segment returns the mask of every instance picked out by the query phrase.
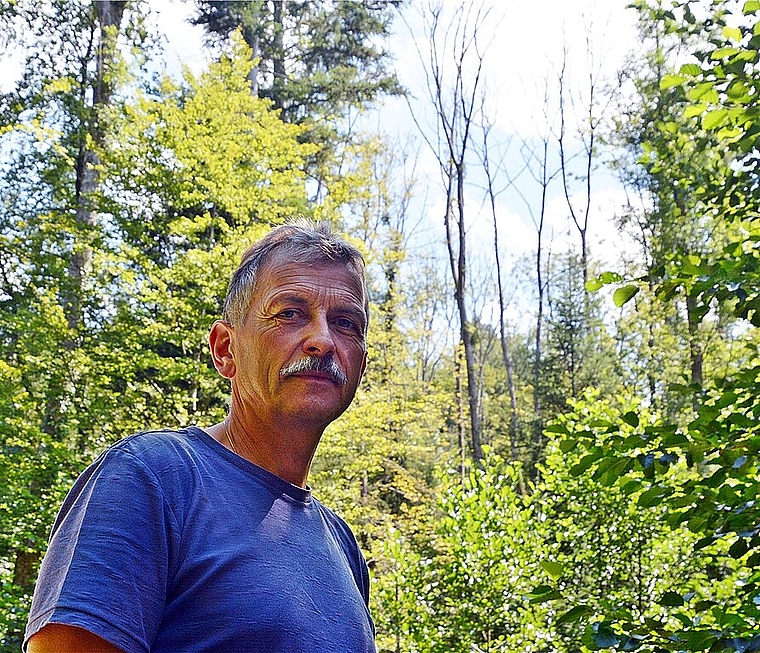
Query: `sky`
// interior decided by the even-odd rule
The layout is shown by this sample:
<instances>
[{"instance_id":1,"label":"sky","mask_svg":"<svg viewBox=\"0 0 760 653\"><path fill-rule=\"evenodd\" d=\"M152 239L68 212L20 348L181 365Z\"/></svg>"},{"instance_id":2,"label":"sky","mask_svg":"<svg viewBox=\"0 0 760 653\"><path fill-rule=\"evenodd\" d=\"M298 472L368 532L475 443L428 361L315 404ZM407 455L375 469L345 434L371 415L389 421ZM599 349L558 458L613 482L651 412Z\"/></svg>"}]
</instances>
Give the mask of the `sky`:
<instances>
[{"instance_id":1,"label":"sky","mask_svg":"<svg viewBox=\"0 0 760 653\"><path fill-rule=\"evenodd\" d=\"M504 162L512 177L525 166L521 147L537 147L548 128L543 116L547 84L551 95L556 96L556 80L564 54L566 58L566 86L576 106L583 110L590 73L600 88L616 81L618 72L637 48L636 14L621 0L503 0L495 3L483 25L484 75L489 115L494 122L494 140L506 154ZM431 134L435 120L425 96L425 79L420 53L427 57L428 45L421 16L424 6L421 2L411 2L404 12L404 20L396 22L396 33L390 44L402 83L412 94L411 109L417 117L417 125L409 118L410 106L403 100L389 101L378 113L378 125L403 131L401 140L417 139L420 144L421 195L426 206L421 210L431 218L422 222L410 244L410 253L438 250L443 255L443 220L445 201L435 158L419 137L419 125ZM520 193L508 189L497 196L497 211L503 279L510 302L508 320L524 329L530 327L535 306L535 281L530 277L538 238L535 223L540 208L539 189L524 172L515 183ZM600 268L618 270L622 256L632 248L617 231L615 219L628 199L617 178L602 166L593 173L588 240L591 255L600 262ZM493 282L494 267L492 218L488 205L483 206L482 179L473 169L466 201L468 209L468 244L474 259L470 277ZM549 187L542 247L554 255L579 244L578 234L572 227L562 185L556 182ZM571 198L579 210L586 202L582 184L571 188ZM460 2L444 0L444 11L453 12ZM498 314L494 301L485 303L484 313ZM569 144L568 151L578 150L578 142Z\"/></svg>"}]
</instances>

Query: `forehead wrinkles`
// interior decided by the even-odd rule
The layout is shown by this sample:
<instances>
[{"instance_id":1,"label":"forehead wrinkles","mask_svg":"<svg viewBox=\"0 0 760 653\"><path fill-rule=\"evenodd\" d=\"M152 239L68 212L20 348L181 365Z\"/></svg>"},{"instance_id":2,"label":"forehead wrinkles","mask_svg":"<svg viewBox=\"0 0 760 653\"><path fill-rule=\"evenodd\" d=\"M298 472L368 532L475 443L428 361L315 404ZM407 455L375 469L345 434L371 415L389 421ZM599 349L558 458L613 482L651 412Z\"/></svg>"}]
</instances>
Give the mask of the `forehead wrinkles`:
<instances>
[{"instance_id":1,"label":"forehead wrinkles","mask_svg":"<svg viewBox=\"0 0 760 653\"><path fill-rule=\"evenodd\" d=\"M260 285L260 301L263 308L280 301L291 301L301 304L323 304L331 308L346 308L364 315L364 303L363 290L348 273L338 266L334 275L329 274L329 266L312 268L321 272L314 275L310 274L311 268L287 269L292 266L284 266L269 272Z\"/></svg>"}]
</instances>

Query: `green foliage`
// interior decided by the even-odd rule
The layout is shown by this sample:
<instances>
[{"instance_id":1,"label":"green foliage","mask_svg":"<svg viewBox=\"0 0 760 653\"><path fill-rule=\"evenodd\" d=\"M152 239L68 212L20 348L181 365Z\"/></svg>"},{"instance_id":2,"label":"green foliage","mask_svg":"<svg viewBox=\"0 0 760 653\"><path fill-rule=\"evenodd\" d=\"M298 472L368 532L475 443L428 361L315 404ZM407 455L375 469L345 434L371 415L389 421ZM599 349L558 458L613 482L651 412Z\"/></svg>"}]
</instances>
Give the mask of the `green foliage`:
<instances>
[{"instance_id":1,"label":"green foliage","mask_svg":"<svg viewBox=\"0 0 760 653\"><path fill-rule=\"evenodd\" d=\"M756 599L760 591L757 571L759 538L756 497L760 487L756 454L760 443L754 416L760 413L757 396L760 367L756 364L733 379L723 379L708 393L695 418L683 428L646 415L641 409L624 413L621 408L608 419L592 421L593 429L561 428L568 438L565 450L580 448L586 453L571 471L581 479L587 474L612 491L628 496L639 518L648 510L662 515L658 528L670 528L665 540L671 547L675 537L691 545L690 561L676 570L671 563L665 566L669 573L651 591L655 606L648 600L648 610L632 610L630 603L614 599L608 604L604 621L593 619L585 638L594 649L617 647L627 651L633 640L647 650L750 650L760 615Z\"/></svg>"},{"instance_id":2,"label":"green foliage","mask_svg":"<svg viewBox=\"0 0 760 653\"><path fill-rule=\"evenodd\" d=\"M605 400L598 391L588 390L582 398L573 402L572 409L547 428L550 439L542 472L543 482L537 489L536 501L542 522L548 524L542 549L558 571L543 591L542 600L551 602L550 622L555 630L554 643L562 642L570 650L576 650L585 637L576 622L581 619L597 619L598 615L628 613L636 621L659 617L660 607L652 598L668 590L674 576L686 583L700 583L700 561L688 552L695 538L685 531L672 531L663 522L663 511L661 505L649 505L637 500L642 488L630 474L632 461L612 455L620 449L620 441L633 441L652 419L644 409L621 398ZM621 416L619 432L610 429L611 420ZM684 475L683 470L674 470L674 476Z\"/></svg>"},{"instance_id":3,"label":"green foliage","mask_svg":"<svg viewBox=\"0 0 760 653\"><path fill-rule=\"evenodd\" d=\"M629 474L635 461L624 458L607 459L605 452L619 451L621 441L630 441L653 420L633 404L612 405L592 391L573 403L573 409L549 428L545 462L540 466L541 482L534 487L525 483L519 465L508 464L490 452L482 469L474 470L464 477L449 476L438 491L439 500L428 520L437 525L432 532L418 529L394 530L385 545L391 566L376 578L382 650L435 651L544 651L575 651L588 645L588 637L578 623L580 619L599 619L601 615L627 613L638 619L661 619L664 611L657 598L668 594L675 576L692 589L706 582L701 555L690 552L697 537L685 529L674 531L663 521L663 505L636 500L646 490ZM613 419L624 409L625 420L619 434L612 429ZM673 478L686 477L687 470L671 470Z\"/></svg>"},{"instance_id":4,"label":"green foliage","mask_svg":"<svg viewBox=\"0 0 760 653\"><path fill-rule=\"evenodd\" d=\"M598 296L590 295L583 286L581 261L578 255L570 253L557 257L546 271L553 279L547 290L548 315L546 321L546 340L541 369L540 380L541 402L547 422L566 410L571 401L581 396L586 388L593 386L606 394L615 392L620 386L620 378L614 372L614 342L603 325L601 304Z\"/></svg>"},{"instance_id":5,"label":"green foliage","mask_svg":"<svg viewBox=\"0 0 760 653\"><path fill-rule=\"evenodd\" d=\"M305 166L314 182L316 199L322 201L332 193L331 182L339 176L344 159L343 148L352 148L353 129L343 122L354 111L361 111L383 96L400 94L402 90L395 73L389 67L389 53L378 45L389 36L395 8L400 0L385 0L370 3L353 0L337 2L289 2L196 0L197 12L194 23L205 27L210 41L225 43L237 29L250 47L256 64L249 74L249 87L253 94L270 100L285 122L304 126L299 140L320 145L309 158Z\"/></svg>"},{"instance_id":6,"label":"green foliage","mask_svg":"<svg viewBox=\"0 0 760 653\"><path fill-rule=\"evenodd\" d=\"M729 374L673 388L692 397L692 415L679 423L663 417L648 421L641 410L621 412L603 426L611 446L596 446L573 471L579 475L588 474L635 497L638 509L662 509L665 522L676 534L688 530L696 540L693 555L700 557L705 573L696 584L679 575L657 597L660 614L640 617L617 605L602 618L592 618L584 640L589 647L667 651L758 651L760 538L756 498L760 492L757 455L760 444L757 431L759 377L756 346L752 345ZM660 79L660 91L678 94L681 116L663 124L658 134L682 147L684 136L669 126L679 119L693 125L696 118L702 135L692 129L688 134L703 150L732 163L719 174L676 175L649 157L644 163L657 178L683 180L700 214L723 225L709 240L713 248L698 255L692 250L675 250L638 281L653 291L654 302L668 303L681 296L688 307L690 328L700 326L720 309L757 326L756 230L757 206L757 132L756 91L758 38L756 26L760 6L750 2L744 5L745 18L738 27L727 25L729 3L713 3L708 19L711 38L694 52L698 64L688 63ZM688 39L692 34L705 35L705 25L697 21L688 4L672 2L670 11L641 2L638 10L661 25L665 33ZM644 140L644 153L658 153L658 162L674 160L663 157L662 141ZM633 297L636 286L627 285L616 292L620 305ZM581 432L571 441L580 444L585 436ZM598 279L598 285L620 279Z\"/></svg>"},{"instance_id":7,"label":"green foliage","mask_svg":"<svg viewBox=\"0 0 760 653\"><path fill-rule=\"evenodd\" d=\"M444 481L438 504L432 516L437 526L429 538L405 536L395 531L387 541L387 553L392 561L390 572L379 579L377 593L381 616L391 621L379 624L387 636L380 643L380 650L393 650L394 644L403 646L400 650L440 652L457 651L539 650L550 639L540 628L542 610L529 596L534 578L544 576L539 563L540 536L531 525L533 508L517 492L519 471L494 457L482 469L474 470L464 478L451 477Z\"/></svg>"},{"instance_id":8,"label":"green foliage","mask_svg":"<svg viewBox=\"0 0 760 653\"><path fill-rule=\"evenodd\" d=\"M305 178L299 171L305 157L314 147L297 144L299 128L283 124L264 101L250 95L246 79L251 66L249 49L237 39L229 52L198 78L186 71L182 86L165 79L157 96L140 95L114 118L114 147L103 153L103 176L107 181L104 201L114 211L108 241L117 245L104 252L101 267L109 296L106 304L119 318L108 324L110 338L126 338L124 350L139 352L122 378L123 389L142 409L137 421L165 424L168 417L178 425L196 421L200 415L220 415L224 408L224 388L208 361L205 342L209 326L218 313L228 278L244 247L263 232L266 225L282 222L287 215L306 213Z\"/></svg>"}]
</instances>

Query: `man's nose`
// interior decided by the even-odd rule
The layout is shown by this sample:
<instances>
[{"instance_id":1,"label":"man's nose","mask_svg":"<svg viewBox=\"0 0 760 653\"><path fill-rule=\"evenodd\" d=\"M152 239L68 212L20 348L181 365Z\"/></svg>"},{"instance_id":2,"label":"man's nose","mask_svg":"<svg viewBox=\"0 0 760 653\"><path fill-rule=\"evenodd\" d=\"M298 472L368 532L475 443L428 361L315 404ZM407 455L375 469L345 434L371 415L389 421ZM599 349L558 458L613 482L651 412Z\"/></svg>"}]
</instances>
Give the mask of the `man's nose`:
<instances>
[{"instance_id":1,"label":"man's nose","mask_svg":"<svg viewBox=\"0 0 760 653\"><path fill-rule=\"evenodd\" d=\"M307 327L307 333L302 346L305 353L310 355L323 356L334 353L335 346L327 318L323 315L313 317Z\"/></svg>"}]
</instances>

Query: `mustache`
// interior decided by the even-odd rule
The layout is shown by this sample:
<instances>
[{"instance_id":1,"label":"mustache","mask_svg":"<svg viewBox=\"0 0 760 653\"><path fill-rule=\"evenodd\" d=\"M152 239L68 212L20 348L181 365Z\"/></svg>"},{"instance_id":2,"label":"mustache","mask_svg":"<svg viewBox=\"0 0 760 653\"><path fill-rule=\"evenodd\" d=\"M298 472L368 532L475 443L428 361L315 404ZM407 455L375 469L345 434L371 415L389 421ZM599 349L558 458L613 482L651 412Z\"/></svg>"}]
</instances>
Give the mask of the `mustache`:
<instances>
[{"instance_id":1,"label":"mustache","mask_svg":"<svg viewBox=\"0 0 760 653\"><path fill-rule=\"evenodd\" d=\"M313 371L327 374L336 384L341 385L347 384L347 378L345 374L334 361L330 356L322 358L315 356L306 356L288 365L280 370L280 376L285 377L291 376L300 373Z\"/></svg>"}]
</instances>

